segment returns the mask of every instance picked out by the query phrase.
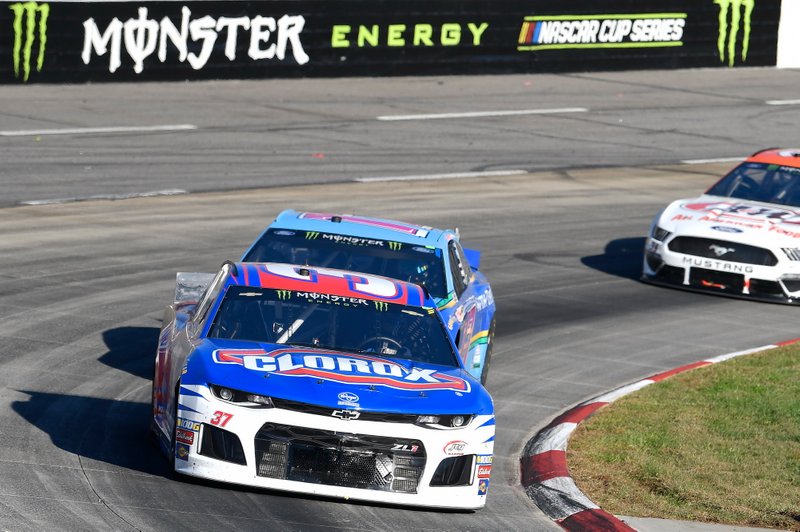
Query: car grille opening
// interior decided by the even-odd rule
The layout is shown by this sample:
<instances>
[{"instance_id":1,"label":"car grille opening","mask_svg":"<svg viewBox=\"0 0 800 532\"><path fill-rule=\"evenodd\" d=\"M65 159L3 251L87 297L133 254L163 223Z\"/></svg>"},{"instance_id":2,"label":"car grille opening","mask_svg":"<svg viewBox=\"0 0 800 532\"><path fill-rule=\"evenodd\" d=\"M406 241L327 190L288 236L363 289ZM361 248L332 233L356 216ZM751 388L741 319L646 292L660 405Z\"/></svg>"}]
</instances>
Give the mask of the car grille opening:
<instances>
[{"instance_id":1,"label":"car grille opening","mask_svg":"<svg viewBox=\"0 0 800 532\"><path fill-rule=\"evenodd\" d=\"M740 274L697 268L691 268L689 277L690 285L712 290L717 290L741 293L744 287L744 276Z\"/></svg>"},{"instance_id":2,"label":"car grille opening","mask_svg":"<svg viewBox=\"0 0 800 532\"><path fill-rule=\"evenodd\" d=\"M673 284L683 284L684 280L684 268L676 267L664 264L654 277L661 281Z\"/></svg>"},{"instance_id":3,"label":"car grille opening","mask_svg":"<svg viewBox=\"0 0 800 532\"><path fill-rule=\"evenodd\" d=\"M449 457L441 461L435 472L431 481L431 486L446 486L469 485L471 482L471 475L474 465L474 459L475 455L463 455L465 456Z\"/></svg>"},{"instance_id":4,"label":"car grille opening","mask_svg":"<svg viewBox=\"0 0 800 532\"><path fill-rule=\"evenodd\" d=\"M651 253L646 253L645 256L646 261L649 268L654 271L658 271L659 267L661 267L663 263L661 257L655 254Z\"/></svg>"},{"instance_id":5,"label":"car grille opening","mask_svg":"<svg viewBox=\"0 0 800 532\"><path fill-rule=\"evenodd\" d=\"M784 290L783 290L778 282L774 281L758 279L750 279L749 290L749 294L756 296L785 296ZM800 280L796 281L798 284L794 290L800 290ZM792 289L787 285L787 290L792 291ZM785 280L783 284L787 284Z\"/></svg>"},{"instance_id":6,"label":"car grille opening","mask_svg":"<svg viewBox=\"0 0 800 532\"><path fill-rule=\"evenodd\" d=\"M415 493L426 462L425 450L421 441L416 440L347 433L268 423L261 427L255 438L257 476L337 486L398 492Z\"/></svg>"},{"instance_id":7,"label":"car grille opening","mask_svg":"<svg viewBox=\"0 0 800 532\"><path fill-rule=\"evenodd\" d=\"M679 236L669 242L668 247L671 251L680 253L723 261L766 266L775 266L778 260L770 250L754 246L721 240L684 236Z\"/></svg>"},{"instance_id":8,"label":"car grille opening","mask_svg":"<svg viewBox=\"0 0 800 532\"><path fill-rule=\"evenodd\" d=\"M782 282L785 287L787 291L792 292L800 291L800 279L782 279Z\"/></svg>"},{"instance_id":9,"label":"car grille opening","mask_svg":"<svg viewBox=\"0 0 800 532\"><path fill-rule=\"evenodd\" d=\"M205 423L203 425L203 434L199 451L200 455L207 456L219 460L245 465L246 461L241 442L236 434Z\"/></svg>"}]
</instances>

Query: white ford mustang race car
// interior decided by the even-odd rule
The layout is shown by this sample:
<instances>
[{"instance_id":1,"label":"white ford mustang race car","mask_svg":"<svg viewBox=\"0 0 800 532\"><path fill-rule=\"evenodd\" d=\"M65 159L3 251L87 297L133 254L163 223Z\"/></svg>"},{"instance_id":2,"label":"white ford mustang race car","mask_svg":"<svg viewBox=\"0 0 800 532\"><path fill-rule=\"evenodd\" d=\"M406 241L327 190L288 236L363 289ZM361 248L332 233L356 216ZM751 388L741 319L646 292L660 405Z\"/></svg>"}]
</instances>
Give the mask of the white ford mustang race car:
<instances>
[{"instance_id":1,"label":"white ford mustang race car","mask_svg":"<svg viewBox=\"0 0 800 532\"><path fill-rule=\"evenodd\" d=\"M800 303L800 150L771 149L758 152L741 163L700 197L674 201L653 220L646 240L642 278L646 281L689 289L709 291L732 296L795 304Z\"/></svg>"}]
</instances>

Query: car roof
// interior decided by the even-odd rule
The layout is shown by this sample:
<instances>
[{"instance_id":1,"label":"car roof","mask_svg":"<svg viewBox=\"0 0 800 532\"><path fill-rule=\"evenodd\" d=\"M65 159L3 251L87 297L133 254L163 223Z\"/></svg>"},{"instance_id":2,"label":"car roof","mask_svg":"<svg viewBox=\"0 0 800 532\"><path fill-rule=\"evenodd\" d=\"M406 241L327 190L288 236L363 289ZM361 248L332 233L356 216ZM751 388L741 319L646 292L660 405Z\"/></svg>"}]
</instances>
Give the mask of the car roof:
<instances>
[{"instance_id":1,"label":"car roof","mask_svg":"<svg viewBox=\"0 0 800 532\"><path fill-rule=\"evenodd\" d=\"M452 231L411 224L394 220L355 215L308 212L300 212L293 210L285 210L279 214L275 221L271 224L269 228L277 228L320 232L399 242L415 245L440 246L451 238L442 238L446 235L456 235Z\"/></svg>"},{"instance_id":2,"label":"car roof","mask_svg":"<svg viewBox=\"0 0 800 532\"><path fill-rule=\"evenodd\" d=\"M747 162L755 162L800 168L800 149L769 148L756 153L746 159Z\"/></svg>"},{"instance_id":3,"label":"car roof","mask_svg":"<svg viewBox=\"0 0 800 532\"><path fill-rule=\"evenodd\" d=\"M257 288L266 288L333 295L349 298L356 298L421 307L435 307L435 303L425 291L418 285L411 283L379 276L326 268L278 263L234 263L228 284Z\"/></svg>"}]
</instances>

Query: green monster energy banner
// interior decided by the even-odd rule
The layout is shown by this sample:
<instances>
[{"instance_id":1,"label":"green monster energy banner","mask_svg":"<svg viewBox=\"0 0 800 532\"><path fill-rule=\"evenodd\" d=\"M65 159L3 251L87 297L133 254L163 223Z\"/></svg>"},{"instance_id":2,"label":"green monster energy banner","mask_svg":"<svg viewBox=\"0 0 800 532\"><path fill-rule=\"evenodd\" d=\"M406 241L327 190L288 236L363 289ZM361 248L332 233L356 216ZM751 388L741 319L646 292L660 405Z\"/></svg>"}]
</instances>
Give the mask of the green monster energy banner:
<instances>
[{"instance_id":1,"label":"green monster energy banner","mask_svg":"<svg viewBox=\"0 0 800 532\"><path fill-rule=\"evenodd\" d=\"M668 0L643 3L639 0L574 0L564 3L541 0L388 0L337 0L211 1L189 2L101 2L7 2L0 4L0 83L181 80L225 78L254 78L586 71L619 69L756 66L775 65L781 0Z\"/></svg>"}]
</instances>

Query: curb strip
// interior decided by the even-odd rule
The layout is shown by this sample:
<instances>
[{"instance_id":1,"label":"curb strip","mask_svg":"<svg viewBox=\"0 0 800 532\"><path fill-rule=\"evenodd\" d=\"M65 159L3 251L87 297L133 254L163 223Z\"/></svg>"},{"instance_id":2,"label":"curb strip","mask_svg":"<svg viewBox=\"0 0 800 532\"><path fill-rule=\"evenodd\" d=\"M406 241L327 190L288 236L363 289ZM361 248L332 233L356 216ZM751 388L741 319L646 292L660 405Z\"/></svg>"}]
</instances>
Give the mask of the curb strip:
<instances>
[{"instance_id":1,"label":"curb strip","mask_svg":"<svg viewBox=\"0 0 800 532\"><path fill-rule=\"evenodd\" d=\"M590 530L603 530L623 532L636 531L613 515L603 510L580 491L569 473L566 455L568 440L577 425L588 418L598 410L620 398L651 384L664 380L674 375L741 356L752 354L800 342L798 338L792 340L722 355L681 366L621 387L579 404L558 416L527 443L520 459L522 485L528 495L548 517L568 531Z\"/></svg>"}]
</instances>

